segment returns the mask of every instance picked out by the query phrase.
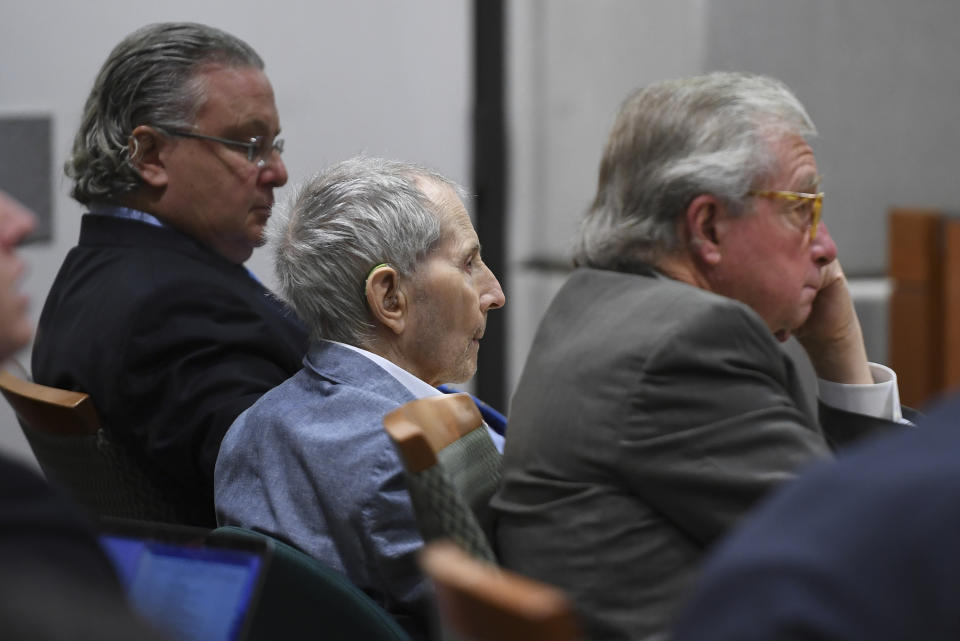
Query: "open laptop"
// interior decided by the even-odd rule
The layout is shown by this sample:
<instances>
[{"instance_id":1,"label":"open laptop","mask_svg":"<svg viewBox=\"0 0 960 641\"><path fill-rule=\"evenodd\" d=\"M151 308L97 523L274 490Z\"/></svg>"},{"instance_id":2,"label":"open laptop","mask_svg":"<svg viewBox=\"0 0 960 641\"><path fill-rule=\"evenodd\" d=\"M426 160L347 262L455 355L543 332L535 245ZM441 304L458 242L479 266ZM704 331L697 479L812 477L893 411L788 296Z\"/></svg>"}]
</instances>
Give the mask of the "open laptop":
<instances>
[{"instance_id":1,"label":"open laptop","mask_svg":"<svg viewBox=\"0 0 960 641\"><path fill-rule=\"evenodd\" d=\"M133 606L149 621L176 641L245 641L270 561L271 550L266 541L255 541L227 539L207 540L207 530L156 523L145 523L108 519L101 524L101 543L114 564Z\"/></svg>"}]
</instances>

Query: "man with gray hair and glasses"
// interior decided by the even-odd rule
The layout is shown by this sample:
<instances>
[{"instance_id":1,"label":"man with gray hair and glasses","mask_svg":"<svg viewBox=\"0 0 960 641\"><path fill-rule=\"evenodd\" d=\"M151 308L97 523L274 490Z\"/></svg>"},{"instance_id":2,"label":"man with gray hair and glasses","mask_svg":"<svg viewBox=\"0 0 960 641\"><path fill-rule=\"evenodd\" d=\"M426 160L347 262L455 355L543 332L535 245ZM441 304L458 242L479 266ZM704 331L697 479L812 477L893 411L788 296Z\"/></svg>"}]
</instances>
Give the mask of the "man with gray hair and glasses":
<instances>
[{"instance_id":1,"label":"man with gray hair and glasses","mask_svg":"<svg viewBox=\"0 0 960 641\"><path fill-rule=\"evenodd\" d=\"M125 448L166 493L184 521L213 525L213 469L222 436L235 418L262 394L296 372L307 346L306 330L289 309L276 300L242 265L260 243L273 202L273 190L287 182L274 97L260 57L247 43L218 29L194 23L159 23L134 31L114 48L100 70L88 99L65 172L74 180L72 196L89 210L81 222L79 244L69 252L49 293L39 323L31 367L38 383L89 392L110 436Z\"/></svg>"},{"instance_id":2,"label":"man with gray hair and glasses","mask_svg":"<svg viewBox=\"0 0 960 641\"><path fill-rule=\"evenodd\" d=\"M631 95L621 108L602 157L596 197L581 227L573 273L555 297L540 326L512 402L502 485L492 504L498 517L497 549L504 565L567 590L579 609L590 639L660 639L690 584L703 551L730 529L761 497L812 461L831 457L833 449L870 434L897 429L901 414L894 372L867 361L863 340L833 239L820 217L823 197L817 165L807 139L816 133L812 122L796 97L779 80L746 74L718 73L654 84ZM795 333L819 376L819 418L809 412L793 363L778 345Z\"/></svg>"},{"instance_id":3,"label":"man with gray hair and glasses","mask_svg":"<svg viewBox=\"0 0 960 641\"><path fill-rule=\"evenodd\" d=\"M420 167L372 158L356 158L339 164L305 182L290 200L277 206L269 232L281 292L310 328L312 343L301 371L268 393L237 419L224 439L216 467L215 489L218 522L260 530L287 540L342 573L386 608L419 639L425 636L431 611L427 583L417 567L416 554L422 546L398 455L383 428L383 415L412 399L440 394L435 385L465 381L473 376L488 313L506 302L498 281L481 259L479 241L463 203L463 190L444 177ZM500 436L490 432L495 444L501 445Z\"/></svg>"}]
</instances>

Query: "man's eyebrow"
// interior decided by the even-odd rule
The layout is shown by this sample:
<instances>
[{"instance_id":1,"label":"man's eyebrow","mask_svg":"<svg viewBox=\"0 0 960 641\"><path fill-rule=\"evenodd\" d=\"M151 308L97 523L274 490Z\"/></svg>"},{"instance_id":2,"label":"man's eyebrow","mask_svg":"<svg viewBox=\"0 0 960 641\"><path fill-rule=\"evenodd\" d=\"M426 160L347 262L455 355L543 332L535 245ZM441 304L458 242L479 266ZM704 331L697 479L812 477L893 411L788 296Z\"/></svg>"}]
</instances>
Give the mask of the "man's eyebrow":
<instances>
[{"instance_id":1,"label":"man's eyebrow","mask_svg":"<svg viewBox=\"0 0 960 641\"><path fill-rule=\"evenodd\" d=\"M248 121L236 124L232 129L239 132L242 131L265 131L269 135L276 137L280 135L283 127L278 127L274 132L268 122L258 117L256 117Z\"/></svg>"}]
</instances>

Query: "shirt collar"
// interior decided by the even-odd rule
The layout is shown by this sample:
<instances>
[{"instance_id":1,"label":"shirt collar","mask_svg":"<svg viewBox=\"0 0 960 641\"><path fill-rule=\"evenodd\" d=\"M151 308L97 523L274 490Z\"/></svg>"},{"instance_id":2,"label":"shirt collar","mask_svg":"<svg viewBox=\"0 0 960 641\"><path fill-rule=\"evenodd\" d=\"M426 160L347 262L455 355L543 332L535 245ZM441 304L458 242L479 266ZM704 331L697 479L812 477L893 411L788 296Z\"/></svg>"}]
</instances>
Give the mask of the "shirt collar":
<instances>
[{"instance_id":1,"label":"shirt collar","mask_svg":"<svg viewBox=\"0 0 960 641\"><path fill-rule=\"evenodd\" d=\"M383 369L401 384L417 398L442 395L442 392L390 361L374 353L352 345L335 341L328 341L361 354Z\"/></svg>"},{"instance_id":2,"label":"shirt collar","mask_svg":"<svg viewBox=\"0 0 960 641\"><path fill-rule=\"evenodd\" d=\"M367 358L383 369L396 380L400 383L417 398L422 398L443 395L443 392L432 386L388 360L376 354L355 346L335 341L324 341L333 343L353 351ZM492 429L484 422L484 426L498 452L502 454L504 446L504 437Z\"/></svg>"},{"instance_id":3,"label":"shirt collar","mask_svg":"<svg viewBox=\"0 0 960 641\"><path fill-rule=\"evenodd\" d=\"M89 208L90 214L135 220L158 227L167 227L164 223L151 214L135 209L104 203L92 203Z\"/></svg>"}]
</instances>

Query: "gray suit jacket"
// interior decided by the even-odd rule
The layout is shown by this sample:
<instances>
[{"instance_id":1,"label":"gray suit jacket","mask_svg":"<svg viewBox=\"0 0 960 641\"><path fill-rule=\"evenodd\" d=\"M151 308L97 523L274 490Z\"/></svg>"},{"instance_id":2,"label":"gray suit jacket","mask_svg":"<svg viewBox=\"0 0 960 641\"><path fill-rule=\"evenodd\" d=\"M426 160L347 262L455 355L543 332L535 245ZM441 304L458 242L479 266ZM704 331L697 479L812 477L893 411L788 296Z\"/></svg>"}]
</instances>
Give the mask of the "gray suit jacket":
<instances>
[{"instance_id":1,"label":"gray suit jacket","mask_svg":"<svg viewBox=\"0 0 960 641\"><path fill-rule=\"evenodd\" d=\"M415 397L403 385L363 355L333 343L321 342L311 346L301 371L266 394L239 417L224 437L215 469L215 500L218 523L257 529L281 538L339 571L393 614L416 638L424 638L432 609L429 588L415 560L423 543L418 530L399 458L381 423L386 413Z\"/></svg>"},{"instance_id":2,"label":"gray suit jacket","mask_svg":"<svg viewBox=\"0 0 960 641\"><path fill-rule=\"evenodd\" d=\"M504 461L503 487L492 503L498 515L498 553L505 566L564 588L573 597L591 639L654 639L666 629L679 601L686 592L703 551L727 531L770 489L789 479L808 462L832 456L828 435L846 443L872 431L894 429L891 423L842 412L829 412L822 425L804 409L801 387L793 365L759 317L745 305L649 272L637 274L581 269L574 272L553 301L539 329L512 403Z\"/></svg>"}]
</instances>

